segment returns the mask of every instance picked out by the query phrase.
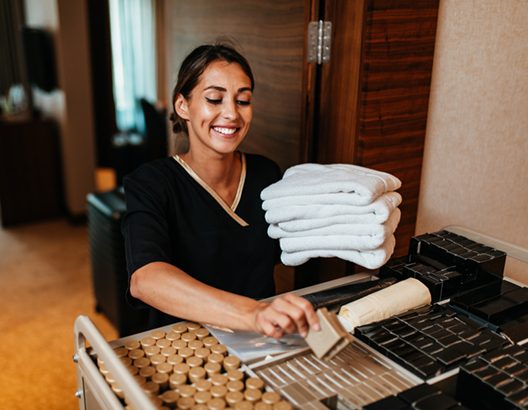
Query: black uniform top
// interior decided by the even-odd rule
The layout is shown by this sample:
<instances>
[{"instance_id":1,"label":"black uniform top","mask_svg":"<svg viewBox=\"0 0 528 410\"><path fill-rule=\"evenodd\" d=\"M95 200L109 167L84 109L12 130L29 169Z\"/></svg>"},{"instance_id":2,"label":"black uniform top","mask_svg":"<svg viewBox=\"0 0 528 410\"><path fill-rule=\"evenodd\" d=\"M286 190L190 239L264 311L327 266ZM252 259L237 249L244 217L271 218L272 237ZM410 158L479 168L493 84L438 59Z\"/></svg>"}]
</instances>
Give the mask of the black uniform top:
<instances>
[{"instance_id":1,"label":"black uniform top","mask_svg":"<svg viewBox=\"0 0 528 410\"><path fill-rule=\"evenodd\" d=\"M145 164L124 179L127 211L123 220L128 277L139 268L151 262L165 262L176 266L198 280L220 289L258 299L274 295L273 268L279 257L278 242L267 237L267 226L261 206L260 191L281 178L280 168L272 161L259 155L242 154L242 175L234 204L230 207L178 156L161 159ZM150 327L162 326L174 322L174 318L150 307ZM143 305L133 298L127 293L133 304Z\"/></svg>"}]
</instances>

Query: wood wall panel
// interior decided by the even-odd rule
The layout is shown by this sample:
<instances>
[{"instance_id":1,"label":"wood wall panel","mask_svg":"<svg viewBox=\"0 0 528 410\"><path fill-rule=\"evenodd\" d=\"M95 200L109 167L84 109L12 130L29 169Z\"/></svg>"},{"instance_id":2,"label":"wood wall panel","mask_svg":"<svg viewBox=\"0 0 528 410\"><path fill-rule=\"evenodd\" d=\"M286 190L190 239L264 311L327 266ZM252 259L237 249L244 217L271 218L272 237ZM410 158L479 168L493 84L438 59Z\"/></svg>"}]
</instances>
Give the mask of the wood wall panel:
<instances>
[{"instance_id":1,"label":"wood wall panel","mask_svg":"<svg viewBox=\"0 0 528 410\"><path fill-rule=\"evenodd\" d=\"M410 239L414 234L418 201L423 151L426 127L438 8L438 0L409 1L367 0L366 9L359 99L358 130L354 162L366 166L392 173L402 180L402 219L396 234L397 243L395 255L399 256L407 253Z\"/></svg>"}]
</instances>

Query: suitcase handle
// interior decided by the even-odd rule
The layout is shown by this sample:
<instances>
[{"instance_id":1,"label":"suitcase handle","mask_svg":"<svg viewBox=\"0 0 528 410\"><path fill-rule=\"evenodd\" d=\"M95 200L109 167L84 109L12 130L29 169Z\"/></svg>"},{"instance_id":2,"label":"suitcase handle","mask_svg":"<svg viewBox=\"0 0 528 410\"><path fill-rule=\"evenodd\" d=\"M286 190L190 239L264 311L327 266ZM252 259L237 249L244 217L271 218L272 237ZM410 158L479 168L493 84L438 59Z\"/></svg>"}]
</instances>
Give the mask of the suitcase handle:
<instances>
[{"instance_id":1,"label":"suitcase handle","mask_svg":"<svg viewBox=\"0 0 528 410\"><path fill-rule=\"evenodd\" d=\"M90 343L91 348L104 363L106 368L111 372L126 397L127 403L138 409L151 410L156 410L155 405L142 390L136 381L121 361L93 323L87 316L81 315L75 320L74 327L74 333L75 353L78 365L86 375L89 380L93 382L95 388L93 393L100 402L105 403L105 408L112 409L123 409L122 405L107 383L104 379L90 356L86 350L86 340Z\"/></svg>"}]
</instances>

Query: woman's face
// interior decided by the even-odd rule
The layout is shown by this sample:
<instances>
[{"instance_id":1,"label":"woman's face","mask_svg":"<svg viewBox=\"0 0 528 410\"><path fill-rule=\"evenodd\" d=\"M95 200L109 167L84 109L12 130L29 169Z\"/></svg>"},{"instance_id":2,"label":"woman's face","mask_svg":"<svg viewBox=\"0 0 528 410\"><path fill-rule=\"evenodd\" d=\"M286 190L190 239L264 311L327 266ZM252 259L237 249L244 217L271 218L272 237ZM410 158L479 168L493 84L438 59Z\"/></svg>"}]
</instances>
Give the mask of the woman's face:
<instances>
[{"instance_id":1,"label":"woman's face","mask_svg":"<svg viewBox=\"0 0 528 410\"><path fill-rule=\"evenodd\" d=\"M252 108L251 101L252 95L250 78L244 73L239 64L218 60L209 64L202 74L199 81L191 93L190 97L186 99L180 94L175 103L176 113L187 122L191 150L208 150L222 155L234 152L244 139L249 129L252 118Z\"/></svg>"}]
</instances>

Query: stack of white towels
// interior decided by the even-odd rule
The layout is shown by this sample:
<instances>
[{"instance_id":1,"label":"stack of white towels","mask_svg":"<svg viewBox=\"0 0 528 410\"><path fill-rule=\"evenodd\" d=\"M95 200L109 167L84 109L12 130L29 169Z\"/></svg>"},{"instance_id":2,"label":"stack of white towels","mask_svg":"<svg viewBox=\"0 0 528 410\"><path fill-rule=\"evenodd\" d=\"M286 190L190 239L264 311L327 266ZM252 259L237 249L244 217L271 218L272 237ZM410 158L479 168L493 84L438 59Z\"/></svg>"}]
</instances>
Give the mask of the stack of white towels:
<instances>
[{"instance_id":1,"label":"stack of white towels","mask_svg":"<svg viewBox=\"0 0 528 410\"><path fill-rule=\"evenodd\" d=\"M297 266L315 257L336 257L347 260L370 269L375 269L385 264L394 251L395 242L394 233L400 220L401 214L398 208L402 200L401 195L394 191L401 187L401 180L387 173L349 164L333 164L327 165L307 163L294 166L286 170L282 179L263 190L261 194L266 221L270 224L268 234L271 238L279 239L282 252L281 259L285 265Z\"/></svg>"}]
</instances>

